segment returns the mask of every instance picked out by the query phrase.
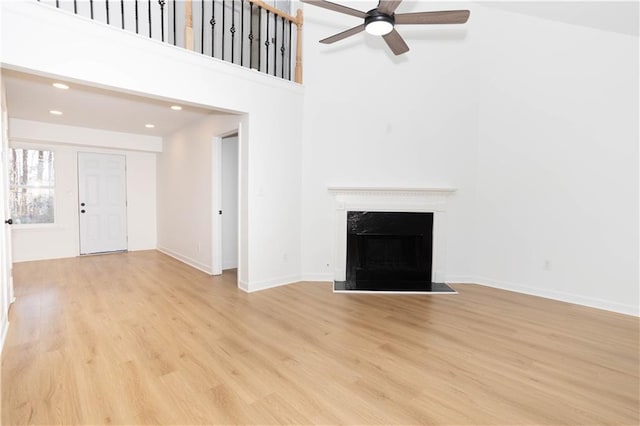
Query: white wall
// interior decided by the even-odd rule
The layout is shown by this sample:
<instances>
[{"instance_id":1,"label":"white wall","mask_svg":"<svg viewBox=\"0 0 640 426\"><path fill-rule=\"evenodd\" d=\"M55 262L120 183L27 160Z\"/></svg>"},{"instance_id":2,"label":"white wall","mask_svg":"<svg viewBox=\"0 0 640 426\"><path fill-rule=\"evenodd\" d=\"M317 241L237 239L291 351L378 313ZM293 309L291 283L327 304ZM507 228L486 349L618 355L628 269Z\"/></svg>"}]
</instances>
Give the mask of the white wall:
<instances>
[{"instance_id":1,"label":"white wall","mask_svg":"<svg viewBox=\"0 0 640 426\"><path fill-rule=\"evenodd\" d=\"M158 248L162 251L186 262L208 273L212 273L212 234L213 230L212 219L214 194L213 189L213 138L239 129L241 117L236 115L212 115L201 119L165 138L163 153L158 156Z\"/></svg>"},{"instance_id":2,"label":"white wall","mask_svg":"<svg viewBox=\"0 0 640 426\"><path fill-rule=\"evenodd\" d=\"M331 46L317 45L317 40L358 24L353 18L305 6L305 120L303 154L303 271L308 278L330 279L332 209L326 186L457 186L448 213L447 278L454 282L475 282L637 315L638 309L638 37L564 23L552 16L548 19L503 11L477 3L414 3L402 5L404 11L470 8L471 20L463 27L399 27L411 50L406 56L392 57L382 40L363 33ZM564 4L578 15L595 12L589 4L575 2ZM630 13L618 4L601 4L608 16ZM375 2L355 2L351 5L364 11ZM530 1L523 10L533 12L537 5ZM542 7L540 15L548 14L549 8Z\"/></svg>"},{"instance_id":3,"label":"white wall","mask_svg":"<svg viewBox=\"0 0 640 426\"><path fill-rule=\"evenodd\" d=\"M241 238L246 238L246 244L241 244L239 276L241 286L248 291L298 280L300 276L300 148L302 136L302 88L295 84L139 36L33 2L2 2L1 61L5 67L40 74L62 77L67 80L163 99L169 99L202 106L246 113L242 120L243 131L240 135L241 189L241 205L245 206L240 224ZM182 224L159 220L158 239L164 234L180 232ZM272 246L275 239L280 242L276 249Z\"/></svg>"},{"instance_id":4,"label":"white wall","mask_svg":"<svg viewBox=\"0 0 640 426\"><path fill-rule=\"evenodd\" d=\"M482 60L475 69L481 76L477 90L480 107L478 134L478 192L476 242L473 268L476 282L627 313L638 313L638 216L638 37L478 6L472 19L492 24L478 26ZM608 12L629 13L619 4L600 6L604 15ZM572 3L568 6L578 17L582 12L581 3Z\"/></svg>"},{"instance_id":5,"label":"white wall","mask_svg":"<svg viewBox=\"0 0 640 426\"><path fill-rule=\"evenodd\" d=\"M11 119L10 136L10 145L28 148L40 148L55 151L55 225L13 225L13 257L15 262L79 256L79 248L77 152L91 152L121 154L126 155L127 175L127 207L128 249L132 251L152 249L156 249L156 153L136 151L108 149L73 143L89 135L101 134L96 140L108 141L111 135L116 139L122 138L124 134L98 130ZM141 142L137 140L138 134L129 136L132 147L138 148ZM47 133L55 136L55 142L47 138ZM142 136L144 142L147 137Z\"/></svg>"},{"instance_id":6,"label":"white wall","mask_svg":"<svg viewBox=\"0 0 640 426\"><path fill-rule=\"evenodd\" d=\"M436 29L421 32L412 26L399 29L412 49L407 55L396 57L391 53L382 38L363 33L329 46L317 44L319 40L357 24L357 19L309 6L305 8L305 118L303 152L303 195L302 216L303 271L308 279L333 279L333 205L327 186L454 187L459 189L450 199L447 213L448 225L447 276L469 276L471 218L474 196L477 103L475 95L476 82L470 73L476 57L468 45L474 29L463 26L446 30ZM438 9L438 5L411 4L405 11ZM353 6L363 10L375 6L376 2L356 2ZM444 4L443 9L451 9L451 4Z\"/></svg>"}]
</instances>

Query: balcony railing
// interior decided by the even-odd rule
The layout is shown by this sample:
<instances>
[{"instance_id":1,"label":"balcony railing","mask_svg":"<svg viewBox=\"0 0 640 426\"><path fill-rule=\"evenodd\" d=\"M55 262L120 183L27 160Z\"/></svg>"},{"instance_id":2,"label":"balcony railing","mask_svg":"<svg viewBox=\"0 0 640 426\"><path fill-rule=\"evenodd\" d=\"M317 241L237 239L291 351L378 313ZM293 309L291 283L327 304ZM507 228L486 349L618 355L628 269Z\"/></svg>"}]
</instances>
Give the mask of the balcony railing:
<instances>
[{"instance_id":1,"label":"balcony railing","mask_svg":"<svg viewBox=\"0 0 640 426\"><path fill-rule=\"evenodd\" d=\"M302 11L298 9L295 17L260 0L37 0L39 1L140 35L185 48L207 56L214 57L284 79L302 83L302 66L301 35L303 20Z\"/></svg>"}]
</instances>

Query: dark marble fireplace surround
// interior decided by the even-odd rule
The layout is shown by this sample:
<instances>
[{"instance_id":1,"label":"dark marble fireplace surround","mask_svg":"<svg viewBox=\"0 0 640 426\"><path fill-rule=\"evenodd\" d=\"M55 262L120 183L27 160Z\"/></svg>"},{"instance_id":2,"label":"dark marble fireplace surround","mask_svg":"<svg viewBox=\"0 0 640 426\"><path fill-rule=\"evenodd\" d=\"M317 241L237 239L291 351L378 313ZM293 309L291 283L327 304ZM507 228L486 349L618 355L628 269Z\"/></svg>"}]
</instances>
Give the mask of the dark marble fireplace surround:
<instances>
[{"instance_id":1,"label":"dark marble fireplace surround","mask_svg":"<svg viewBox=\"0 0 640 426\"><path fill-rule=\"evenodd\" d=\"M335 281L334 291L395 292L455 292L445 284L432 282L433 236L434 214L425 212L391 212L347 211L347 246L346 281Z\"/></svg>"}]
</instances>

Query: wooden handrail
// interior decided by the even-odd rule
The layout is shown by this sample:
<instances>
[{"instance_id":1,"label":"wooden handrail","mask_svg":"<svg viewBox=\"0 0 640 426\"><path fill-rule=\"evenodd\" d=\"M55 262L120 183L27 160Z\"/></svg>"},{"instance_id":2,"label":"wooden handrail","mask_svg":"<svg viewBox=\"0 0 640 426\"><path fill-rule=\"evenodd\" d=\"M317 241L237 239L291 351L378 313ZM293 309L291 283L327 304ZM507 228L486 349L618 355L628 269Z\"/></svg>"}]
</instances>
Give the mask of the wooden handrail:
<instances>
[{"instance_id":1,"label":"wooden handrail","mask_svg":"<svg viewBox=\"0 0 640 426\"><path fill-rule=\"evenodd\" d=\"M279 9L276 8L268 4L261 0L247 0L251 3L255 4L255 5L271 12L279 16L284 19L289 21L299 26L303 25L298 15L295 17L288 14Z\"/></svg>"}]
</instances>

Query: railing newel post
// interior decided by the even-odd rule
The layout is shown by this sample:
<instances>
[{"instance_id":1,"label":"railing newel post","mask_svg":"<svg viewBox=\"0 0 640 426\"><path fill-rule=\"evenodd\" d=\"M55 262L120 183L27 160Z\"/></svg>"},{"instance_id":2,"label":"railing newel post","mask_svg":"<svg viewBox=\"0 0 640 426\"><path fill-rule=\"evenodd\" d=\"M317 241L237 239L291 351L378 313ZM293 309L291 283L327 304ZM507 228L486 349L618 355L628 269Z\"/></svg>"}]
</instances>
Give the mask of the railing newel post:
<instances>
[{"instance_id":1,"label":"railing newel post","mask_svg":"<svg viewBox=\"0 0 640 426\"><path fill-rule=\"evenodd\" d=\"M185 43L184 47L189 50L194 51L193 28L192 3L192 0L185 0Z\"/></svg>"},{"instance_id":2,"label":"railing newel post","mask_svg":"<svg viewBox=\"0 0 640 426\"><path fill-rule=\"evenodd\" d=\"M296 24L297 28L296 35L296 54L295 77L295 82L301 84L302 84L303 80L303 74L302 51L302 37L303 17L303 13L301 9L298 9L296 15Z\"/></svg>"}]
</instances>

